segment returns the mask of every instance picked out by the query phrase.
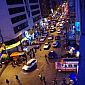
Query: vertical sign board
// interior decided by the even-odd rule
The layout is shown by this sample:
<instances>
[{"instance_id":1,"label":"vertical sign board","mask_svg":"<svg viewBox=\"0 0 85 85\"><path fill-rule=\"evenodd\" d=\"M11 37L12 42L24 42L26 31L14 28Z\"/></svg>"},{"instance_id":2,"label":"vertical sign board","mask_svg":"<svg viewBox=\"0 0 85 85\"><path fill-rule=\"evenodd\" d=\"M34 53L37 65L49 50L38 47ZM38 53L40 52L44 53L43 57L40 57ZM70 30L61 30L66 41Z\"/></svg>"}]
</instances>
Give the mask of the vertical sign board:
<instances>
[{"instance_id":1,"label":"vertical sign board","mask_svg":"<svg viewBox=\"0 0 85 85\"><path fill-rule=\"evenodd\" d=\"M80 22L75 22L75 27L77 32L80 32Z\"/></svg>"}]
</instances>

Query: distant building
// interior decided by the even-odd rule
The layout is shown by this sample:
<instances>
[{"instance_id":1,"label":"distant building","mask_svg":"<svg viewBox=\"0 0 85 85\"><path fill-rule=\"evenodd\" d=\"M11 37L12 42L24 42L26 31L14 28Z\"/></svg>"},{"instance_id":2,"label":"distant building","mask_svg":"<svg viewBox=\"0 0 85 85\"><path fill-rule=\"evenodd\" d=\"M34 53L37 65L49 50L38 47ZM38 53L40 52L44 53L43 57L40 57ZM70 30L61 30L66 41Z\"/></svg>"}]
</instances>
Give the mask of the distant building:
<instances>
[{"instance_id":1,"label":"distant building","mask_svg":"<svg viewBox=\"0 0 85 85\"><path fill-rule=\"evenodd\" d=\"M69 11L70 23L71 25L75 23L76 12L75 9L75 0L68 0L68 7Z\"/></svg>"},{"instance_id":2,"label":"distant building","mask_svg":"<svg viewBox=\"0 0 85 85\"><path fill-rule=\"evenodd\" d=\"M84 81L85 77L85 0L77 0L77 5L76 5L78 12L76 13L80 12L80 16L79 14L76 15L81 17L76 20L81 22L80 23L81 25L80 24L81 28L80 41L79 51L80 51L79 65L78 70L78 84L76 85L84 85L85 83L85 79ZM79 8L80 8L80 9L79 10Z\"/></svg>"},{"instance_id":3,"label":"distant building","mask_svg":"<svg viewBox=\"0 0 85 85\"><path fill-rule=\"evenodd\" d=\"M50 0L39 0L41 10L41 14L43 18L49 17L48 16L51 12L49 1Z\"/></svg>"},{"instance_id":4,"label":"distant building","mask_svg":"<svg viewBox=\"0 0 85 85\"><path fill-rule=\"evenodd\" d=\"M20 40L18 39L22 39L22 36L25 31L32 29L35 24L40 22L41 17L41 13L40 9L39 2L38 0L1 0L0 3L0 20L1 18L0 23L0 32L1 30L0 38L0 42L2 42L1 35L3 36L3 40L5 44L10 45L16 43L18 41Z\"/></svg>"}]
</instances>

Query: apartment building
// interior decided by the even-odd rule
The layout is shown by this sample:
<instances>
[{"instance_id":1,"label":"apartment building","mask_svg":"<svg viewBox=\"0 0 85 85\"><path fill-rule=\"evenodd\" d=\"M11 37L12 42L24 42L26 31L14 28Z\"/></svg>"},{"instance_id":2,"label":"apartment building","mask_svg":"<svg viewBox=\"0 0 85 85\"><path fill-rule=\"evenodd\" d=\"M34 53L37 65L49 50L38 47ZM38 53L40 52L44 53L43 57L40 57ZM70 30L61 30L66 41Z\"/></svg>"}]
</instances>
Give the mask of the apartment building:
<instances>
[{"instance_id":1,"label":"apartment building","mask_svg":"<svg viewBox=\"0 0 85 85\"><path fill-rule=\"evenodd\" d=\"M33 26L37 23L39 23L39 21L41 18L41 14L38 0L0 0L0 13L1 11L0 16L0 20L1 18L0 23L0 32L1 30L0 35L0 42L2 42L2 40L3 40L5 44L10 45L15 43L21 39L22 37L22 33L23 35L25 31L32 29Z\"/></svg>"}]
</instances>

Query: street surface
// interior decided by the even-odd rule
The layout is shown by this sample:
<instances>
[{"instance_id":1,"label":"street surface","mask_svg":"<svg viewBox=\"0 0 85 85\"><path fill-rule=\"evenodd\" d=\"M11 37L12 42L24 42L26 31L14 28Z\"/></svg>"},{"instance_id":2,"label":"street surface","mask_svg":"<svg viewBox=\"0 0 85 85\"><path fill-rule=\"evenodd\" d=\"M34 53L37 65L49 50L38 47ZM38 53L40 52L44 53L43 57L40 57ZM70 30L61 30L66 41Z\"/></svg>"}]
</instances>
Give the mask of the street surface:
<instances>
[{"instance_id":1,"label":"street surface","mask_svg":"<svg viewBox=\"0 0 85 85\"><path fill-rule=\"evenodd\" d=\"M57 34L57 32L59 28L56 28L56 31L52 33L50 33L50 31L49 30L49 35L53 34L52 35L56 36L59 35L61 36L61 40L59 40L61 44L61 47L59 48L53 48L52 46L52 42L56 40L54 39L50 41L51 46L49 50L44 50L43 48L44 44L42 44L40 48L41 48L41 52L40 49L37 49L36 54L35 52L36 57L35 57L37 60L38 61L37 66L33 71L29 72L25 72L22 70L23 64L20 64L20 66L17 66L17 64L15 68L11 66L13 65L10 64L10 62L3 72L0 77L0 85L7 85L6 80L7 78L9 81L9 85L45 85L43 81L41 81L39 77L38 78L39 73L43 75L44 77L45 75L46 85L53 85L53 82L52 82L56 77L58 84L56 85L61 85L62 81L63 78L68 77L68 74L70 73L57 72L55 69L55 65L54 61L46 61L45 56L45 54L48 55L49 51L54 50L57 54L59 59L64 53L65 55L66 49L64 48L63 47L64 42L66 42L65 39L62 34ZM16 80L15 75L18 75L19 79L20 80ZM47 37L44 43L47 42L48 42L48 41ZM27 54L28 60L30 59L28 55Z\"/></svg>"},{"instance_id":2,"label":"street surface","mask_svg":"<svg viewBox=\"0 0 85 85\"><path fill-rule=\"evenodd\" d=\"M16 66L15 68L11 66L13 65L10 64L8 65L2 74L0 78L0 85L7 85L5 81L7 78L9 81L9 85L44 85L44 83L40 80L38 76L40 72L43 76L45 76L46 81L46 85L53 85L52 80L55 78L59 79L58 80L58 85L61 85L60 82L64 76L66 76L68 75L64 73L60 73L55 70L55 66L54 62L50 62L48 59L48 63L45 58L45 54L49 54L47 53L52 50L56 51L56 52L58 55L59 58L64 52L65 54L65 50L62 46L62 45L64 41L62 35L60 36L62 37L61 40L62 38L61 43L61 47L59 48L52 48L52 45L51 46L49 50L44 50L43 48L44 44L42 44L41 48L41 52L40 49L37 49L36 56L37 62L38 60L37 66L38 67L31 72L26 72L22 71L22 68L23 64L20 64L20 66ZM17 81L15 77L15 75L18 75L19 76L19 80L21 81ZM55 37L57 34L56 32L50 34L53 34ZM47 38L45 42L48 42L48 40ZM52 43L52 42L55 40L51 41L51 45ZM28 59L29 61L29 58Z\"/></svg>"}]
</instances>

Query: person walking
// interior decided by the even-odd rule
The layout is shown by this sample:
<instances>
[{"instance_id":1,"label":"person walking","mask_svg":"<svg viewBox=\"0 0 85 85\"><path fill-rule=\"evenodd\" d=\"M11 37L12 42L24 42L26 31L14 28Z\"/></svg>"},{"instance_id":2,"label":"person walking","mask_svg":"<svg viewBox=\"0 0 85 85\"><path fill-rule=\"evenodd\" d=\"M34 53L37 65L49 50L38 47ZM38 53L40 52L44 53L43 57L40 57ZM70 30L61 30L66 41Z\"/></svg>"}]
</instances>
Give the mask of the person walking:
<instances>
[{"instance_id":1,"label":"person walking","mask_svg":"<svg viewBox=\"0 0 85 85\"><path fill-rule=\"evenodd\" d=\"M35 53L33 51L33 58L35 58Z\"/></svg>"},{"instance_id":2,"label":"person walking","mask_svg":"<svg viewBox=\"0 0 85 85\"><path fill-rule=\"evenodd\" d=\"M0 68L2 68L2 63L0 63Z\"/></svg>"},{"instance_id":3,"label":"person walking","mask_svg":"<svg viewBox=\"0 0 85 85\"><path fill-rule=\"evenodd\" d=\"M43 77L42 74L39 73L38 77L39 77L41 81L43 81Z\"/></svg>"},{"instance_id":4,"label":"person walking","mask_svg":"<svg viewBox=\"0 0 85 85\"><path fill-rule=\"evenodd\" d=\"M44 85L46 85L45 75L44 77L43 75L43 79Z\"/></svg>"},{"instance_id":5,"label":"person walking","mask_svg":"<svg viewBox=\"0 0 85 85\"><path fill-rule=\"evenodd\" d=\"M10 80L6 79L6 83L9 85L9 81Z\"/></svg>"},{"instance_id":6,"label":"person walking","mask_svg":"<svg viewBox=\"0 0 85 85\"><path fill-rule=\"evenodd\" d=\"M18 75L15 75L17 81L18 79L19 81Z\"/></svg>"},{"instance_id":7,"label":"person walking","mask_svg":"<svg viewBox=\"0 0 85 85\"><path fill-rule=\"evenodd\" d=\"M49 62L47 58L47 55L45 53L45 58L48 65L49 63Z\"/></svg>"},{"instance_id":8,"label":"person walking","mask_svg":"<svg viewBox=\"0 0 85 85\"><path fill-rule=\"evenodd\" d=\"M41 52L41 47L40 50Z\"/></svg>"},{"instance_id":9,"label":"person walking","mask_svg":"<svg viewBox=\"0 0 85 85\"><path fill-rule=\"evenodd\" d=\"M47 55L45 53L45 59L47 59Z\"/></svg>"},{"instance_id":10,"label":"person walking","mask_svg":"<svg viewBox=\"0 0 85 85\"><path fill-rule=\"evenodd\" d=\"M31 59L32 57L31 52L29 55Z\"/></svg>"},{"instance_id":11,"label":"person walking","mask_svg":"<svg viewBox=\"0 0 85 85\"><path fill-rule=\"evenodd\" d=\"M63 85L66 85L66 80L67 79L63 78Z\"/></svg>"},{"instance_id":12,"label":"person walking","mask_svg":"<svg viewBox=\"0 0 85 85\"><path fill-rule=\"evenodd\" d=\"M54 78L53 83L53 85L57 85L57 81L56 78Z\"/></svg>"},{"instance_id":13,"label":"person walking","mask_svg":"<svg viewBox=\"0 0 85 85\"><path fill-rule=\"evenodd\" d=\"M16 68L15 67L14 64L15 63L11 62L12 67Z\"/></svg>"}]
</instances>

